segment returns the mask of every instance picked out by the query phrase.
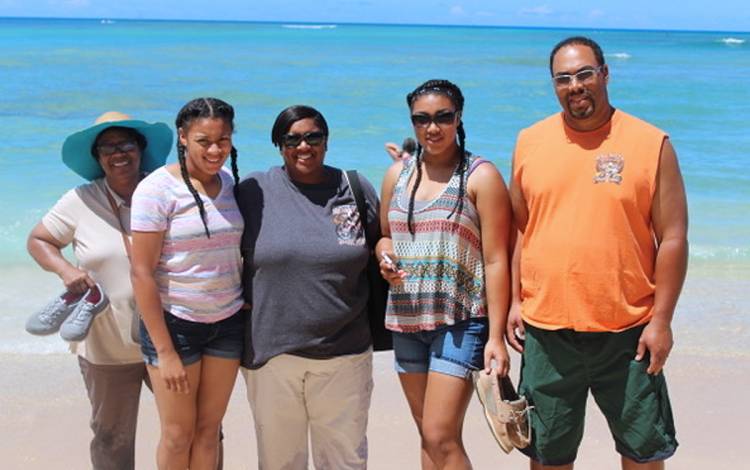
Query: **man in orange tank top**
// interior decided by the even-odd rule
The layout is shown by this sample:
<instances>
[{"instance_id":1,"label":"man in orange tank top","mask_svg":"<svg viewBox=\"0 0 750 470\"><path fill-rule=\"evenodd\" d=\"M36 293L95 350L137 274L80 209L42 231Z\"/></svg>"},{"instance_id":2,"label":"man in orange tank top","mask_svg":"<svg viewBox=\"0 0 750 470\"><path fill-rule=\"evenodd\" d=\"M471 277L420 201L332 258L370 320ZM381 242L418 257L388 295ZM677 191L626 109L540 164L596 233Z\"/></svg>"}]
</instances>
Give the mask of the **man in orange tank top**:
<instances>
[{"instance_id":1,"label":"man in orange tank top","mask_svg":"<svg viewBox=\"0 0 750 470\"><path fill-rule=\"evenodd\" d=\"M519 230L513 262L513 302L508 319L507 340L524 356L519 389L535 407L530 416L533 431L532 444L522 451L531 457L531 469L572 469L583 433L585 405L590 391L607 420L624 469L664 469L664 461L676 451L675 430L662 368L673 345L671 321L687 267L687 212L685 192L674 148L665 132L610 105L607 89L609 70L599 45L586 37L570 37L554 47L550 56L551 81L563 111L520 131L514 154L511 193L515 222Z\"/></svg>"}]
</instances>

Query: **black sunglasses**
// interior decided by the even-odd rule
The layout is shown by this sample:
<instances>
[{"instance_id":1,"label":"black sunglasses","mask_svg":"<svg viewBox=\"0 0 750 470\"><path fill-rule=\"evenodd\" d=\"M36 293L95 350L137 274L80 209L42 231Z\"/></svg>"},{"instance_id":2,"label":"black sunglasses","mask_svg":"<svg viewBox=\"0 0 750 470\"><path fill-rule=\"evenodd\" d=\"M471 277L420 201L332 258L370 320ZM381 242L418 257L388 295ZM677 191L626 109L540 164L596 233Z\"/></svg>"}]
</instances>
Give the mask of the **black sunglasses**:
<instances>
[{"instance_id":1,"label":"black sunglasses","mask_svg":"<svg viewBox=\"0 0 750 470\"><path fill-rule=\"evenodd\" d=\"M96 146L97 153L101 156L110 156L114 154L119 152L123 153L127 153L135 151L138 147L137 142L130 140L121 142L109 144L100 144Z\"/></svg>"},{"instance_id":2,"label":"black sunglasses","mask_svg":"<svg viewBox=\"0 0 750 470\"><path fill-rule=\"evenodd\" d=\"M322 144L326 138L326 134L319 131L315 131L313 132L308 132L304 134L286 134L282 136L281 141L282 145L289 148L297 147L304 140L309 146L316 146Z\"/></svg>"},{"instance_id":3,"label":"black sunglasses","mask_svg":"<svg viewBox=\"0 0 750 470\"><path fill-rule=\"evenodd\" d=\"M454 124L457 112L453 111L446 111L442 112L439 112L434 115L423 113L412 114L411 117L412 124L417 127L421 127L425 128L430 126L430 124L434 122L438 126L445 126Z\"/></svg>"}]
</instances>

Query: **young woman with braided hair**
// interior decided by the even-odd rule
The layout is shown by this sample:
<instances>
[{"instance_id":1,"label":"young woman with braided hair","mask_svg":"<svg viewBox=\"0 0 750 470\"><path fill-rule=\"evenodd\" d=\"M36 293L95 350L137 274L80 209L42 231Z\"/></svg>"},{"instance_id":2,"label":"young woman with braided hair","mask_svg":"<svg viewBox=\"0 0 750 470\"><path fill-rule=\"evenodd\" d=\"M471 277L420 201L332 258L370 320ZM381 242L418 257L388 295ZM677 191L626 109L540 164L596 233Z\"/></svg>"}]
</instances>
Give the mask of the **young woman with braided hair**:
<instances>
[{"instance_id":1,"label":"young woman with braided hair","mask_svg":"<svg viewBox=\"0 0 750 470\"><path fill-rule=\"evenodd\" d=\"M394 163L385 176L382 188L381 221L383 237L376 246L382 275L391 285L385 325L393 331L395 360L402 387L421 437L422 469L470 469L471 465L462 443L462 424L472 391L471 372L494 367L501 376L509 371L509 358L503 338L509 299L509 266L508 243L511 221L509 198L501 175L493 164L465 150L466 137L462 120L464 99L460 89L447 80L429 80L406 96L418 145L414 158Z\"/></svg>"},{"instance_id":2,"label":"young woman with braided hair","mask_svg":"<svg viewBox=\"0 0 750 470\"><path fill-rule=\"evenodd\" d=\"M234 110L229 104L214 98L200 98L188 102L176 117L178 163L161 167L141 182L134 195L131 222L133 234L132 261L132 277L137 304L141 315L141 348L153 386L161 424L161 436L157 451L157 462L159 470L179 468L214 470L217 466L220 427L236 377L244 341L244 317L241 284L241 259L239 247L244 225L233 192L238 179L237 153L232 144ZM231 155L232 174L222 166Z\"/></svg>"}]
</instances>

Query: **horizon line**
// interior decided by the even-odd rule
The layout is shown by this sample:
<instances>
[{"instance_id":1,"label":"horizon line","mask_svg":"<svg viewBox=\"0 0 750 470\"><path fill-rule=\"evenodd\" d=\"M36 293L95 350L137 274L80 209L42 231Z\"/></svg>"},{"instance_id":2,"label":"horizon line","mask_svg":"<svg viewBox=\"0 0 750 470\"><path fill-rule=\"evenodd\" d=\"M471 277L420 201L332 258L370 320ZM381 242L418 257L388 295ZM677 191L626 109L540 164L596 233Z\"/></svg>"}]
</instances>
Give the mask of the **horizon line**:
<instances>
[{"instance_id":1,"label":"horizon line","mask_svg":"<svg viewBox=\"0 0 750 470\"><path fill-rule=\"evenodd\" d=\"M81 20L100 21L113 20L117 21L144 22L226 23L241 24L261 24L284 25L294 24L307 25L327 25L410 27L437 27L460 28L507 29L541 30L575 30L598 31L649 32L692 33L729 33L748 34L750 31L730 30L684 29L662 29L598 27L582 26L541 26L519 25L487 25L465 24L411 23L384 22L380 23L339 21L309 21L281 20L241 20L219 19L137 18L111 17L76 17L12 16L0 16L0 20Z\"/></svg>"}]
</instances>

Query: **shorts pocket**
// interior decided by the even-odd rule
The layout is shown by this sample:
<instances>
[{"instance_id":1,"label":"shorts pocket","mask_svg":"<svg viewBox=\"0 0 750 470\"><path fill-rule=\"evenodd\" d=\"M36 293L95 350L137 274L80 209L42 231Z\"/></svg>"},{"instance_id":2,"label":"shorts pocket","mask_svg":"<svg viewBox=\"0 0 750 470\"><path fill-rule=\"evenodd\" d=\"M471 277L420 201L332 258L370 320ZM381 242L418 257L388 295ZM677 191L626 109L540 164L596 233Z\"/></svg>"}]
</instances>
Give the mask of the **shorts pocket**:
<instances>
[{"instance_id":1,"label":"shorts pocket","mask_svg":"<svg viewBox=\"0 0 750 470\"><path fill-rule=\"evenodd\" d=\"M469 319L451 326L445 329L440 336L435 339L431 348L431 352L435 357L452 362L473 370L484 368L484 347L487 341L488 333L488 324L486 319Z\"/></svg>"},{"instance_id":2,"label":"shorts pocket","mask_svg":"<svg viewBox=\"0 0 750 470\"><path fill-rule=\"evenodd\" d=\"M640 462L648 461L671 455L676 447L672 415L663 374L651 375L646 372L650 360L646 357L640 361L631 360L629 367L625 390L621 421L614 431L617 442L618 452Z\"/></svg>"}]
</instances>

